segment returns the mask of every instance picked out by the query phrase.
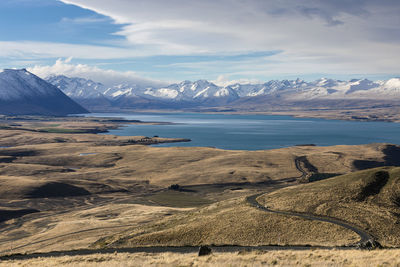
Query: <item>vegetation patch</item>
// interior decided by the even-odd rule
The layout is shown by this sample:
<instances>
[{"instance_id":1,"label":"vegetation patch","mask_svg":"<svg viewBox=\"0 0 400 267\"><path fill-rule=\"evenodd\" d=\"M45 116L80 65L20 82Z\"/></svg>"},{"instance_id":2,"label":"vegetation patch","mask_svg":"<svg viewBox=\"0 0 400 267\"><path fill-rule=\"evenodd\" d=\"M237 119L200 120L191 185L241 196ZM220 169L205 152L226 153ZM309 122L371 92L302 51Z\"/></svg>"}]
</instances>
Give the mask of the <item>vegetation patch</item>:
<instances>
[{"instance_id":1,"label":"vegetation patch","mask_svg":"<svg viewBox=\"0 0 400 267\"><path fill-rule=\"evenodd\" d=\"M212 203L212 201L192 194L189 194L184 192L169 190L160 192L148 197L148 201L149 200L160 205L166 206L183 208L188 207L196 207L206 205Z\"/></svg>"},{"instance_id":2,"label":"vegetation patch","mask_svg":"<svg viewBox=\"0 0 400 267\"><path fill-rule=\"evenodd\" d=\"M313 173L308 179L309 182L313 182L322 180L334 177L342 174L330 173Z\"/></svg>"},{"instance_id":3,"label":"vegetation patch","mask_svg":"<svg viewBox=\"0 0 400 267\"><path fill-rule=\"evenodd\" d=\"M40 132L55 133L84 133L88 132L87 130L83 129L78 129L60 128L43 128L39 130Z\"/></svg>"}]
</instances>

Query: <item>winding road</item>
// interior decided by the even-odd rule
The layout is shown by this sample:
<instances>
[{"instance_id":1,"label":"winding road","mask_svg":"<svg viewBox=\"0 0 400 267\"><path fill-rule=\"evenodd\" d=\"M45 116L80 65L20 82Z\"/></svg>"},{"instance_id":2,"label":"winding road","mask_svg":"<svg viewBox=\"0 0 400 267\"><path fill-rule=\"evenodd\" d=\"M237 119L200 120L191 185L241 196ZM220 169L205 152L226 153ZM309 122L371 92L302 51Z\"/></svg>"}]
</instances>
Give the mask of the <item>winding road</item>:
<instances>
[{"instance_id":1,"label":"winding road","mask_svg":"<svg viewBox=\"0 0 400 267\"><path fill-rule=\"evenodd\" d=\"M369 241L373 246L375 243L374 238L368 233L362 229L356 226L344 221L335 218L324 216L319 216L311 214L301 213L286 211L272 210L264 206L257 201L258 197L265 193L261 193L253 195L247 197L246 200L250 205L263 211L273 213L284 215L291 216L299 217L304 219L318 221L326 222L338 225L354 232L359 235L360 239L361 240L357 243L349 246L358 247L368 243Z\"/></svg>"},{"instance_id":2,"label":"winding road","mask_svg":"<svg viewBox=\"0 0 400 267\"><path fill-rule=\"evenodd\" d=\"M296 157L294 160L296 169L302 173L298 178L306 178L307 174L307 173L301 166L300 161L301 163L300 157Z\"/></svg>"}]
</instances>

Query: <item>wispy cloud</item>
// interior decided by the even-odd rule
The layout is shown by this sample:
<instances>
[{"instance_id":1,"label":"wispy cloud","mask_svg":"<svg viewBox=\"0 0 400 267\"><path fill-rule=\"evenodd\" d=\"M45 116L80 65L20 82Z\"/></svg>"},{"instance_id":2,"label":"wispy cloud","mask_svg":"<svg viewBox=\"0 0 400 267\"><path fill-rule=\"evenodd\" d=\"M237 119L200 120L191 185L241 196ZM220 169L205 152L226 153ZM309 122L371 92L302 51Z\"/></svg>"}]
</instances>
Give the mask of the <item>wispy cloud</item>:
<instances>
[{"instance_id":1,"label":"wispy cloud","mask_svg":"<svg viewBox=\"0 0 400 267\"><path fill-rule=\"evenodd\" d=\"M81 17L73 18L63 17L60 22L62 23L66 23L83 24L105 22L110 21L110 19L109 18L101 17L96 17L91 16L87 17Z\"/></svg>"},{"instance_id":2,"label":"wispy cloud","mask_svg":"<svg viewBox=\"0 0 400 267\"><path fill-rule=\"evenodd\" d=\"M0 41L0 57L12 57L35 58L48 58L69 57L71 56L75 58L86 59L111 59L126 58L139 57L153 55L152 51L148 51L144 48L137 50L125 47L92 45L61 43L46 42L30 41Z\"/></svg>"}]
</instances>

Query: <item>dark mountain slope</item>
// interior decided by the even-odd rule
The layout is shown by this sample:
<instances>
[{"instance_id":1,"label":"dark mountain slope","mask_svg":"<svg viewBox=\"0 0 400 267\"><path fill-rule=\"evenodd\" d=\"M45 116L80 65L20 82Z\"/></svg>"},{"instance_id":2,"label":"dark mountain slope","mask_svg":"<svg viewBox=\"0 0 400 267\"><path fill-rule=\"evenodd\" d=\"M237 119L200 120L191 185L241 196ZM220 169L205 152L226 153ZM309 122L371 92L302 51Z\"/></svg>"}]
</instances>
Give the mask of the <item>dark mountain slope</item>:
<instances>
[{"instance_id":1,"label":"dark mountain slope","mask_svg":"<svg viewBox=\"0 0 400 267\"><path fill-rule=\"evenodd\" d=\"M6 69L0 72L0 114L11 115L54 115L58 116L70 114L88 113L88 111L72 100L56 87L24 69L20 70Z\"/></svg>"}]
</instances>

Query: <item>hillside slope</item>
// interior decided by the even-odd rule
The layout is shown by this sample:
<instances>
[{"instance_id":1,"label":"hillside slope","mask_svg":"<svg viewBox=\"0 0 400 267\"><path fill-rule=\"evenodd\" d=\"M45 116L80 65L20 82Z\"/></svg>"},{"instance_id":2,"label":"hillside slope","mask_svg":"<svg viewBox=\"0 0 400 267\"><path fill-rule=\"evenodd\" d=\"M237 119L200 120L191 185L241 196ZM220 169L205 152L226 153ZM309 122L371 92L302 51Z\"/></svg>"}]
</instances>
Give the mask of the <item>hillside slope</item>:
<instances>
[{"instance_id":1,"label":"hillside slope","mask_svg":"<svg viewBox=\"0 0 400 267\"><path fill-rule=\"evenodd\" d=\"M24 69L20 70L8 69L0 71L0 114L13 115L20 115L24 114L33 115L62 115L83 113L87 113L88 111L72 100L61 91L53 85L45 81Z\"/></svg>"},{"instance_id":2,"label":"hillside slope","mask_svg":"<svg viewBox=\"0 0 400 267\"><path fill-rule=\"evenodd\" d=\"M370 169L336 177L312 183L300 185L288 188L282 189L272 193L264 195L258 198L259 202L274 210L279 210L301 212L327 216L341 219L352 223L366 230L377 239L377 241L386 246L400 246L400 168L396 167L382 167L380 168Z\"/></svg>"}]
</instances>

